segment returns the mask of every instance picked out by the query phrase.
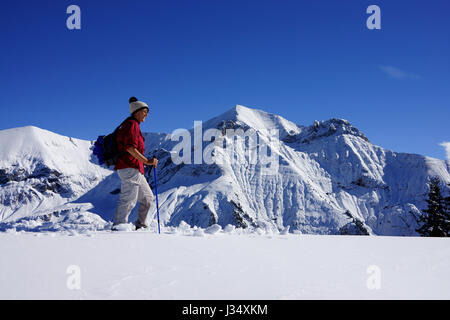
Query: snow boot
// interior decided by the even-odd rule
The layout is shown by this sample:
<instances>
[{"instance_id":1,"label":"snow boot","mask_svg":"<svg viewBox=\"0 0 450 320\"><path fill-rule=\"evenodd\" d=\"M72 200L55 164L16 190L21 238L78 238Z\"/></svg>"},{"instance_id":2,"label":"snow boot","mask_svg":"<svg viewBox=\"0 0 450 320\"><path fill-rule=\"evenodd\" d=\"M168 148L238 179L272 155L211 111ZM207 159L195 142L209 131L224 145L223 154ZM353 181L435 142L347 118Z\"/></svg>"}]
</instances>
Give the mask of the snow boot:
<instances>
[{"instance_id":1,"label":"snow boot","mask_svg":"<svg viewBox=\"0 0 450 320\"><path fill-rule=\"evenodd\" d=\"M135 226L135 230L140 230L138 229L147 230L148 228L148 226L144 224L136 223Z\"/></svg>"},{"instance_id":2,"label":"snow boot","mask_svg":"<svg viewBox=\"0 0 450 320\"><path fill-rule=\"evenodd\" d=\"M133 224L129 223L120 223L122 224L113 225L111 229L111 231L123 231L125 232L129 231L133 231L135 230L135 226Z\"/></svg>"}]
</instances>

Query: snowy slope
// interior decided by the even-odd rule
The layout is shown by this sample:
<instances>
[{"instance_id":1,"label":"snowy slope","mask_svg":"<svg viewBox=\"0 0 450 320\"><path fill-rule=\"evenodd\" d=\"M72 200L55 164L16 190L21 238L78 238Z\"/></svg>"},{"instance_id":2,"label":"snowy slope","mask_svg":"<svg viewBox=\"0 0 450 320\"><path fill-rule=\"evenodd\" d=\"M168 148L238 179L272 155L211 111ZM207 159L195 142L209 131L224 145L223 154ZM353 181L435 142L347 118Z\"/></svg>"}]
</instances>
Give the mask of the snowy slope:
<instances>
[{"instance_id":1,"label":"snowy slope","mask_svg":"<svg viewBox=\"0 0 450 320\"><path fill-rule=\"evenodd\" d=\"M210 149L219 162L211 164L174 164L170 153L179 141L171 141L172 134L146 133L146 156L158 156L158 185L161 222L166 226L178 226L183 220L192 226L207 227L214 224L224 227L230 224L238 227L259 229L269 233L287 231L300 233L337 234L416 235L415 230L427 191L427 179L431 176L439 176L443 182L442 189L447 192L450 179L448 163L419 155L392 152L371 144L366 136L347 121L340 119L317 121L312 126L299 126L277 115L241 106L237 106L224 113L203 123L203 133L212 128L222 131L225 148ZM97 165L92 157L92 142L63 137L35 127L26 127L0 131L1 156L0 167L0 220L5 221L0 230L12 229L15 221L20 230L32 230L29 218L19 221L22 217L45 215L60 227L60 222L67 218L72 224L79 222L83 229L86 221L97 221L92 214L98 214L105 220L101 228L107 228L112 218L121 184L116 174ZM227 129L256 133L278 157L278 168L268 173L262 162L249 162L248 143L228 135ZM278 139L273 139L270 132L274 129L278 130ZM212 145L209 140L202 143L203 151ZM147 172L149 182L153 189L153 173ZM157 212L154 204L150 216ZM129 221L136 219L134 210ZM36 225L42 229L43 219ZM194 138L194 128L189 131ZM192 151L196 148L192 139Z\"/></svg>"},{"instance_id":2,"label":"snowy slope","mask_svg":"<svg viewBox=\"0 0 450 320\"><path fill-rule=\"evenodd\" d=\"M237 229L229 229L211 234L188 228L166 228L161 236L153 232L138 232L120 233L92 232L84 236L69 236L58 233L0 233L0 299L203 299L255 299L450 299L450 250L448 238L324 236L287 234L259 236L253 233L247 234Z\"/></svg>"},{"instance_id":3,"label":"snowy slope","mask_svg":"<svg viewBox=\"0 0 450 320\"><path fill-rule=\"evenodd\" d=\"M63 136L35 127L30 126L0 131L0 220L9 221L32 215L41 215L63 210L71 211L81 207L74 205L63 205L81 196L113 172L105 169L92 162L91 142ZM81 208L86 209L85 205Z\"/></svg>"},{"instance_id":4,"label":"snowy slope","mask_svg":"<svg viewBox=\"0 0 450 320\"><path fill-rule=\"evenodd\" d=\"M324 234L346 234L414 235L427 191L427 179L431 176L439 176L444 183L450 182L447 162L418 155L393 152L371 144L366 136L345 120L335 119L314 123L311 127L299 126L279 116L241 106L237 106L221 115L202 124L205 132L208 128L254 130L268 142L268 131L276 128L279 132L279 140L269 142L270 148L279 155L279 168L276 175L261 174L261 164L249 165L244 143L224 137L228 144L233 146L236 153L217 152L222 164L173 166L168 153L160 153L161 163L159 177L166 176L165 184L159 187L162 218L166 224L173 225L185 221L192 225L206 227L214 223L224 226L231 224L244 227L259 227L265 229L282 230L289 226L290 231ZM173 143L166 141L162 146L167 150L171 150ZM204 142L203 149L210 142ZM443 190L448 189L443 183Z\"/></svg>"}]
</instances>

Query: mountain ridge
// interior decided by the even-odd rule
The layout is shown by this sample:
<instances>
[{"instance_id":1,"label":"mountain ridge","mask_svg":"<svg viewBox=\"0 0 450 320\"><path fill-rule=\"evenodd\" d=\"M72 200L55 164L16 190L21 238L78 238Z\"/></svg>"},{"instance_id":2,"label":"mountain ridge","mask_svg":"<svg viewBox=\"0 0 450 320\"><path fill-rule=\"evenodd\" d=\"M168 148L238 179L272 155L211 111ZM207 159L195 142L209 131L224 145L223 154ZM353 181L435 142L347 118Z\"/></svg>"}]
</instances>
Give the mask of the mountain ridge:
<instances>
[{"instance_id":1,"label":"mountain ridge","mask_svg":"<svg viewBox=\"0 0 450 320\"><path fill-rule=\"evenodd\" d=\"M219 163L184 164L174 165L171 150L178 141L171 141L172 134L145 132L147 156L156 155L160 161L158 167L158 186L162 224L176 226L183 221L193 226L207 227L213 224L262 229L277 232L288 229L292 232L323 234L352 234L417 235L415 231L427 191L427 178L438 175L444 183L450 182L448 164L444 161L414 154L398 153L371 144L368 138L347 120L334 118L324 121L316 121L310 126L300 126L282 117L259 110L237 105L220 115L202 123L204 130L214 128L225 133L227 129L255 130L268 144L268 148L278 156L277 171L266 175L262 163L248 163L246 144L224 135L223 139L232 147L233 153L214 146ZM66 206L72 211L87 209L110 221L116 204L121 181L113 171L100 167L92 157L92 142L62 136L34 127L22 127L0 132L0 142L9 155L19 155L10 134L21 132L19 140L32 142L30 132L45 140L38 151L27 147L26 162L1 156L0 165L0 221L9 221ZM279 139L275 141L266 139L270 128L279 130ZM60 158L62 150L76 156L77 160ZM153 179L148 177L149 184L153 187ZM150 210L154 214L154 204ZM148 167L145 174L150 175Z\"/></svg>"}]
</instances>

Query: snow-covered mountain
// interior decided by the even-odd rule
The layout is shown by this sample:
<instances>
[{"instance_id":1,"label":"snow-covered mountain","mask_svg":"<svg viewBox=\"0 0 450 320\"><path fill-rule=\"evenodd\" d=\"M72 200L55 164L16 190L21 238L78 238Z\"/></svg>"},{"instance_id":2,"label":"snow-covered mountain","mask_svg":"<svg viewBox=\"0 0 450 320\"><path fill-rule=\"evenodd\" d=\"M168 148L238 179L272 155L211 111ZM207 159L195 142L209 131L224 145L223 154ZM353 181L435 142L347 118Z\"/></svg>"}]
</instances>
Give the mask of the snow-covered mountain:
<instances>
[{"instance_id":1,"label":"snow-covered mountain","mask_svg":"<svg viewBox=\"0 0 450 320\"><path fill-rule=\"evenodd\" d=\"M190 129L192 154L209 151L216 161L210 165L205 159L198 164L176 164L173 160L174 149L180 142L171 140L172 134L145 133L147 156L155 155L160 160L157 168L160 216L163 225L178 226L183 220L192 226L206 227L213 225L259 228L270 231L285 231L318 234L416 235L417 221L425 204L428 189L427 183L430 176L439 176L445 193L450 179L448 162L419 155L393 152L371 144L366 136L346 120L335 119L314 122L312 126L299 126L279 116L238 105L219 116L202 123L202 134L213 128L222 135L214 138L221 143L213 146L210 140L195 144L196 130ZM98 214L108 222L112 219L121 183L115 173L98 165L92 155L93 142L64 137L35 127L25 127L0 131L1 158L0 163L0 220L11 223L26 216L89 212ZM250 161L250 153L260 149L252 148L249 141L229 134L240 131L257 135L258 139L267 145L271 156L276 156L276 166L268 169L262 161ZM153 173L149 174L148 180L153 189ZM273 130L278 130L277 139L273 138ZM156 210L155 204L151 209L152 215Z\"/></svg>"},{"instance_id":2,"label":"snow-covered mountain","mask_svg":"<svg viewBox=\"0 0 450 320\"><path fill-rule=\"evenodd\" d=\"M90 204L80 205L71 202L80 197L110 175L111 171L95 164L92 160L91 142L62 136L36 127L29 126L0 131L0 221L11 221L30 216L43 215L66 210L74 211L90 209Z\"/></svg>"}]
</instances>

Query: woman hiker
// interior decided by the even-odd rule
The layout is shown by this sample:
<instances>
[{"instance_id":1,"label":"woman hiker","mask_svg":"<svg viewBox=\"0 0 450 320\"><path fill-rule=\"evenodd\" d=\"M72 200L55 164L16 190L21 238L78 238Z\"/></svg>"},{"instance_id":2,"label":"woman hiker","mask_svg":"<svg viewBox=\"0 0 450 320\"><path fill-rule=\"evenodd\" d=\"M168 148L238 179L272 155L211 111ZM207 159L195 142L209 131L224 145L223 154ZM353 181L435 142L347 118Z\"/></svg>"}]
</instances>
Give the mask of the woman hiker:
<instances>
[{"instance_id":1,"label":"woman hiker","mask_svg":"<svg viewBox=\"0 0 450 320\"><path fill-rule=\"evenodd\" d=\"M146 220L150 206L154 198L153 194L144 175L144 164L156 167L158 162L156 158L149 160L144 156L145 151L144 138L140 129L140 123L144 122L149 112L149 108L147 104L138 100L134 97L129 98L129 106L131 115L122 125L117 134L117 141L118 149L121 154L116 163L114 170L116 170L121 180L121 190L114 217L112 229L114 232L120 229L119 224L128 224L128 216L138 201L139 202L138 217L135 223L136 230L147 227Z\"/></svg>"}]
</instances>

